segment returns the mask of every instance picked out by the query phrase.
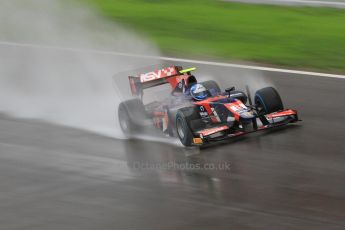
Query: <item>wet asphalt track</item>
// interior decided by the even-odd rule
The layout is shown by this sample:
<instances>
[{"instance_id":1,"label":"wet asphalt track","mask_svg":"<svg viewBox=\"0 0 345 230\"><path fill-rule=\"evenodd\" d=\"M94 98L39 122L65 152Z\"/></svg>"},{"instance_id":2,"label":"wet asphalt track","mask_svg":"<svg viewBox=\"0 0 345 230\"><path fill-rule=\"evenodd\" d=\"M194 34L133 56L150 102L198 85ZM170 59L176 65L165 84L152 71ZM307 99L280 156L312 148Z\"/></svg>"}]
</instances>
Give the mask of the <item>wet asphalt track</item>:
<instances>
[{"instance_id":1,"label":"wet asphalt track","mask_svg":"<svg viewBox=\"0 0 345 230\"><path fill-rule=\"evenodd\" d=\"M265 75L279 90L287 107L293 107L299 110L302 123L274 131L258 133L236 139L229 143L203 149L199 152L194 149L187 150L177 145L136 140L130 141L116 140L77 130L33 121L15 119L4 116L0 118L0 230L29 229L59 230L116 229L263 229L345 229L345 92L345 80L275 73L257 72L253 75ZM162 165L175 163L180 164L219 165L230 164L230 170L169 170L153 168L159 163ZM213 69L201 66L202 71L226 75L230 70L232 75L242 77L246 71L218 67ZM149 170L142 167L154 167Z\"/></svg>"}]
</instances>

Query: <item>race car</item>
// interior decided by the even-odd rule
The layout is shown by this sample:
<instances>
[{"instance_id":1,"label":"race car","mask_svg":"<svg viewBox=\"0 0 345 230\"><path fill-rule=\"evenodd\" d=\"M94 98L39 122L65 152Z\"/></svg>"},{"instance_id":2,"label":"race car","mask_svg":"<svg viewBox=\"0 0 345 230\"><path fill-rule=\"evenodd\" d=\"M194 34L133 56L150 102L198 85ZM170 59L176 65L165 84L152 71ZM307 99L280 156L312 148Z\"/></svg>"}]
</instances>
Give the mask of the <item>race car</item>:
<instances>
[{"instance_id":1,"label":"race car","mask_svg":"<svg viewBox=\"0 0 345 230\"><path fill-rule=\"evenodd\" d=\"M131 92L134 98L120 103L118 110L118 117L121 129L126 136L130 138L134 136L144 128L148 126L153 126L169 136L178 138L184 146L203 145L211 142L215 142L261 130L282 126L299 121L297 111L292 109L284 109L280 95L275 88L271 87L262 88L255 93L253 102L247 86L246 92L237 90L232 86L222 91L217 83L213 80L198 82L196 78L192 73L196 68L183 69L181 66L173 66L136 76L129 76L129 81ZM144 93L146 89L159 86L168 83L171 87L169 96L159 100L144 104L143 99Z\"/></svg>"}]
</instances>

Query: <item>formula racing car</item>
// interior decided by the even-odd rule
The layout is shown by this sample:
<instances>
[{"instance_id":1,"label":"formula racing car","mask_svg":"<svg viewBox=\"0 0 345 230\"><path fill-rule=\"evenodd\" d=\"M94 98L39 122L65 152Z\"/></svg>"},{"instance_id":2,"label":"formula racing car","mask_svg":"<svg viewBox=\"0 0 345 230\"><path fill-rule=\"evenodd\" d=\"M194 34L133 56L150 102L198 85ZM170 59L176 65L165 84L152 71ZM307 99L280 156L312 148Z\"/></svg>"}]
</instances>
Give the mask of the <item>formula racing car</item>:
<instances>
[{"instance_id":1,"label":"formula racing car","mask_svg":"<svg viewBox=\"0 0 345 230\"><path fill-rule=\"evenodd\" d=\"M129 100L123 101L119 106L118 111L118 115L120 126L124 134L128 137L133 137L144 128L148 126L153 126L157 128L167 135L174 137L178 137L184 146L200 145L250 133L261 130L282 126L299 121L297 111L292 109L284 109L282 101L278 92L272 86L257 90L252 101L248 86L246 92L237 90L232 86L222 91L217 83L213 80L198 82L195 76L191 73L196 68L184 69L178 66L172 66L166 68L136 76L129 76L129 81L131 92L134 98ZM145 104L143 101L144 91L149 88L156 87L165 84L170 84L171 88L170 94L167 98L161 99Z\"/></svg>"}]
</instances>

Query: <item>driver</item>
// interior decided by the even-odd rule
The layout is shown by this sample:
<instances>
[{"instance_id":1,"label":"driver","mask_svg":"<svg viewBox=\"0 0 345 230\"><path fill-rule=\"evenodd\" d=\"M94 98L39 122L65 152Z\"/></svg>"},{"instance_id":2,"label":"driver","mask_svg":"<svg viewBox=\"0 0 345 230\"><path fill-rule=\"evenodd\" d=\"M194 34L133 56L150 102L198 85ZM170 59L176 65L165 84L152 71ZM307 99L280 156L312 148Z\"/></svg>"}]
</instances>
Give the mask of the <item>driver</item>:
<instances>
[{"instance_id":1,"label":"driver","mask_svg":"<svg viewBox=\"0 0 345 230\"><path fill-rule=\"evenodd\" d=\"M191 75L186 80L184 79L181 80L174 90L173 89L172 95L179 96L184 95L184 97L189 99L198 100L196 101L204 100L210 96L212 95L212 93L208 91L204 85L202 84L197 83L195 76Z\"/></svg>"},{"instance_id":2,"label":"driver","mask_svg":"<svg viewBox=\"0 0 345 230\"><path fill-rule=\"evenodd\" d=\"M201 84L197 83L197 84L192 85L190 89L190 94L194 100L195 100L199 101L204 100L208 97L209 97L209 93L207 89Z\"/></svg>"}]
</instances>

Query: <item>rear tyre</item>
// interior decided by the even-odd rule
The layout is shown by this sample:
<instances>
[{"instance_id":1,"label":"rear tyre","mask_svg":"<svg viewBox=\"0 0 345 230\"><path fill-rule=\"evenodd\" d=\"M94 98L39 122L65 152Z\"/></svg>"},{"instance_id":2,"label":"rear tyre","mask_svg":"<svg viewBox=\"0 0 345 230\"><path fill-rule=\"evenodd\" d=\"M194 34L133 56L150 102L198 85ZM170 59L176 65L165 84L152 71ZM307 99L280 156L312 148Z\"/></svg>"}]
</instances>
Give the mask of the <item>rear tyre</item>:
<instances>
[{"instance_id":1,"label":"rear tyre","mask_svg":"<svg viewBox=\"0 0 345 230\"><path fill-rule=\"evenodd\" d=\"M142 128L145 123L145 121L148 117L144 106L141 100L139 99L131 99L120 103L118 110L118 118L121 130L122 130L126 137L130 138L131 137Z\"/></svg>"},{"instance_id":2,"label":"rear tyre","mask_svg":"<svg viewBox=\"0 0 345 230\"><path fill-rule=\"evenodd\" d=\"M192 131L203 128L203 124L199 115L194 107L189 107L187 108L183 108L178 110L176 116L176 132L181 142L184 146L190 146L192 145L194 136Z\"/></svg>"},{"instance_id":3,"label":"rear tyre","mask_svg":"<svg viewBox=\"0 0 345 230\"><path fill-rule=\"evenodd\" d=\"M172 119L172 117L173 117L169 108L167 108L166 111L168 117L168 121L167 134L171 137L175 136L174 135L174 124L175 124Z\"/></svg>"},{"instance_id":4,"label":"rear tyre","mask_svg":"<svg viewBox=\"0 0 345 230\"><path fill-rule=\"evenodd\" d=\"M255 104L259 115L264 115L279 111L284 109L284 107L280 96L276 89L272 87L267 87L257 91L254 98Z\"/></svg>"},{"instance_id":5,"label":"rear tyre","mask_svg":"<svg viewBox=\"0 0 345 230\"><path fill-rule=\"evenodd\" d=\"M212 80L208 80L210 81L206 81L199 83L202 85L210 92L212 96L215 96L220 94L221 92L221 90L217 82L216 82Z\"/></svg>"}]
</instances>

